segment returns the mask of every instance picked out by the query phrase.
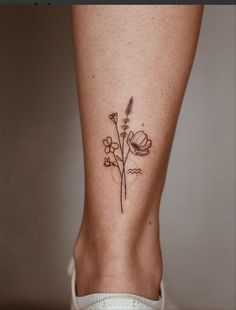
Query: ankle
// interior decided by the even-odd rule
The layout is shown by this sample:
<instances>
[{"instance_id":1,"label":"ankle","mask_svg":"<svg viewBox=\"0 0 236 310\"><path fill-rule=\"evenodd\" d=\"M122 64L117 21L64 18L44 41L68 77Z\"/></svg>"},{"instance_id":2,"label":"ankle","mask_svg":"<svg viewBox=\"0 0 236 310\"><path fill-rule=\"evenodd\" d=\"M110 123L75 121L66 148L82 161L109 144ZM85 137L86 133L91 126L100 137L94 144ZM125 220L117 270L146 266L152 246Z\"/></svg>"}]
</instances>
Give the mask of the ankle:
<instances>
[{"instance_id":1,"label":"ankle","mask_svg":"<svg viewBox=\"0 0 236 310\"><path fill-rule=\"evenodd\" d=\"M114 238L113 243L106 239L100 242L99 238L93 238L92 231L89 235L83 227L76 242L74 250L74 255L77 277L77 291L78 295L84 295L96 292L119 292L134 293L145 297L154 299L158 297L158 291L160 286L160 282L162 278L162 261L160 245L158 236L146 238L145 234L141 235L136 239L134 245L130 242L119 242L116 244Z\"/></svg>"}]
</instances>

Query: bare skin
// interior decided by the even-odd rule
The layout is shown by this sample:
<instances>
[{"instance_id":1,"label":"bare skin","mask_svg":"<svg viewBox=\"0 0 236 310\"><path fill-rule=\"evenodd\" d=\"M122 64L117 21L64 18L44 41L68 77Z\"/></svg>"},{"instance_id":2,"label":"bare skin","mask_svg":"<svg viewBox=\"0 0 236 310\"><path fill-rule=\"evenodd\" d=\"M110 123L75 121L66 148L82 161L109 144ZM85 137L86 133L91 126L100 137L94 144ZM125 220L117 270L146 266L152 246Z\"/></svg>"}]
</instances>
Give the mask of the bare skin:
<instances>
[{"instance_id":1,"label":"bare skin","mask_svg":"<svg viewBox=\"0 0 236 310\"><path fill-rule=\"evenodd\" d=\"M119 292L134 293L152 299L157 299L163 273L163 269L159 230L159 212L161 196L163 189L172 142L181 105L194 58L202 16L202 6L188 5L172 6L137 6L125 5L121 6L99 5L86 6L74 5L72 11L76 69L83 140L85 167L85 204L82 224L74 249L77 278L77 294L80 296L96 292ZM115 122L109 115L117 112L119 135L122 131L121 125L125 116L125 111L131 98L133 98L132 111L128 116L126 140L130 131L134 134L140 132L133 138L124 142L126 152L130 150L128 157L126 170L122 171L122 135L120 145ZM141 169L140 173L128 173L128 169ZM114 153L120 157L117 165ZM110 139L104 143L108 136L112 138L113 148ZM139 150L147 149L144 156Z\"/></svg>"}]
</instances>

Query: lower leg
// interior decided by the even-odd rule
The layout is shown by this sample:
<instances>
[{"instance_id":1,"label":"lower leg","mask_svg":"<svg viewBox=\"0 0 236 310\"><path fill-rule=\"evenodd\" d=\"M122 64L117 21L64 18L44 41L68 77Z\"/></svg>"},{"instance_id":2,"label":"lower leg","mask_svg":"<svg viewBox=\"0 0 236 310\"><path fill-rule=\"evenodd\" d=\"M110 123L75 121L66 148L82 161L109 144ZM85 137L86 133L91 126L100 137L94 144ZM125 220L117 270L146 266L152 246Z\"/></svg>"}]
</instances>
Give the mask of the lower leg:
<instances>
[{"instance_id":1,"label":"lower leg","mask_svg":"<svg viewBox=\"0 0 236 310\"><path fill-rule=\"evenodd\" d=\"M172 141L180 108L195 52L202 12L202 6L73 6L73 20L76 66L83 139L85 164L85 205L83 219L80 231L74 250L77 278L77 295L83 295L95 292L118 292L135 293L148 298L157 298L163 271L159 233L159 209Z\"/></svg>"}]
</instances>

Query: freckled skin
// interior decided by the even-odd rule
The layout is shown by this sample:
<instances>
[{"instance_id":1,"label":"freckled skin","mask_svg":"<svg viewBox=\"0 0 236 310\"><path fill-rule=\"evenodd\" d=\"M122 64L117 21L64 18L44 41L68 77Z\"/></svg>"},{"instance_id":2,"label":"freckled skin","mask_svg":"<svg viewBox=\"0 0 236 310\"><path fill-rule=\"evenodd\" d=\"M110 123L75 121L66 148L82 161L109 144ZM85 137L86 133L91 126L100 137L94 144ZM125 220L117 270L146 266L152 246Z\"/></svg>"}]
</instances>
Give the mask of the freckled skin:
<instances>
[{"instance_id":1,"label":"freckled skin","mask_svg":"<svg viewBox=\"0 0 236 310\"><path fill-rule=\"evenodd\" d=\"M152 299L158 298L158 293L163 270L161 248L159 239L159 209L172 142L180 109L196 48L202 13L202 6L192 5L121 5L117 6L107 5L74 5L72 12L76 67L85 163L85 206L81 229L74 250L77 279L77 291L80 296L96 292L119 292L134 293ZM124 206L125 213L120 212L119 190L116 182L111 181L111 171L102 164L104 160L104 146L102 142L111 128L109 114L117 111L119 119L123 117L124 103L133 95L136 109L129 116L133 131L137 132L145 123L145 131L152 143L149 155L144 157L130 154L130 159L134 160L143 173L129 189ZM115 127L110 134L115 137Z\"/></svg>"}]
</instances>

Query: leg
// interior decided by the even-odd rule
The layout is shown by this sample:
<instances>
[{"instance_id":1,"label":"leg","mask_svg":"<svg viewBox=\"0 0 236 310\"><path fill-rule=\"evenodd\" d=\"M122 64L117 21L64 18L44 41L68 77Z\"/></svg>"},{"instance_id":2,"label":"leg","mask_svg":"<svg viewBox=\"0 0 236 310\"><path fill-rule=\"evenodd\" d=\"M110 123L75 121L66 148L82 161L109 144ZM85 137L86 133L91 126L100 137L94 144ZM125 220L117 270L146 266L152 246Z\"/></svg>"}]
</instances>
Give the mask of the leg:
<instances>
[{"instance_id":1,"label":"leg","mask_svg":"<svg viewBox=\"0 0 236 310\"><path fill-rule=\"evenodd\" d=\"M78 296L96 292L120 292L135 293L148 298L156 298L162 276L162 261L159 234L159 208L172 141L181 104L194 57L199 31L202 13L202 6L108 6L73 6L73 23L76 67L84 149L86 186L84 216L74 251L77 275L77 286Z\"/></svg>"}]
</instances>

